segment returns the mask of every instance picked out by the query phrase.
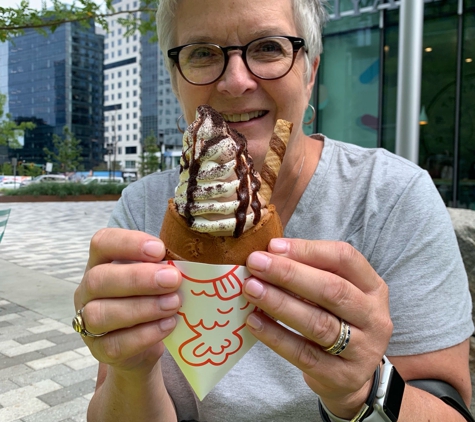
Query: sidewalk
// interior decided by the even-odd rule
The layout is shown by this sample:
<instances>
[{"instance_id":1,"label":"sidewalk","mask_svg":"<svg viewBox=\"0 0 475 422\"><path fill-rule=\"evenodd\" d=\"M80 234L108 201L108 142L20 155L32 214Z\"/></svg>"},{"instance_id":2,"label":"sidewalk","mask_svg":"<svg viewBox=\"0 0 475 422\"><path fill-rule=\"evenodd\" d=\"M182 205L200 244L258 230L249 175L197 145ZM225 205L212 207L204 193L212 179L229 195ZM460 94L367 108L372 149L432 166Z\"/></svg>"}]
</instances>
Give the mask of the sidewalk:
<instances>
[{"instance_id":1,"label":"sidewalk","mask_svg":"<svg viewBox=\"0 0 475 422\"><path fill-rule=\"evenodd\" d=\"M98 229L105 226L115 202L73 202L69 203L21 203L1 204L0 209L13 208L0 249L0 422L73 422L86 421L86 410L95 385L97 362L90 354L79 335L71 328L71 321L74 315L73 294L81 278L87 259L90 238Z\"/></svg>"}]
</instances>

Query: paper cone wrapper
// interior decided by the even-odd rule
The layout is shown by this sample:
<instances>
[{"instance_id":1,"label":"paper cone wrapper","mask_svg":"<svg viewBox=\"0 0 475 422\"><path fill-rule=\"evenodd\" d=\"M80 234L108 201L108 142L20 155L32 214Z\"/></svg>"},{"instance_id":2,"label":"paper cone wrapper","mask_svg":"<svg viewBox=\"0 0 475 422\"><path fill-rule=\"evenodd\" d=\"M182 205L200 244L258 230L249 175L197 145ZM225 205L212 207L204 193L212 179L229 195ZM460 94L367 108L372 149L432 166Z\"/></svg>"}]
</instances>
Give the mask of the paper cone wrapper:
<instances>
[{"instance_id":1,"label":"paper cone wrapper","mask_svg":"<svg viewBox=\"0 0 475 422\"><path fill-rule=\"evenodd\" d=\"M256 342L256 338L248 331L245 323L247 316L256 309L242 296L242 287L245 280L250 274L246 267L235 265L213 265L182 261L166 261L179 269L182 275L182 283L179 292L182 298L182 306L177 316L178 320L176 328L163 342L200 400L204 398Z\"/></svg>"}]
</instances>

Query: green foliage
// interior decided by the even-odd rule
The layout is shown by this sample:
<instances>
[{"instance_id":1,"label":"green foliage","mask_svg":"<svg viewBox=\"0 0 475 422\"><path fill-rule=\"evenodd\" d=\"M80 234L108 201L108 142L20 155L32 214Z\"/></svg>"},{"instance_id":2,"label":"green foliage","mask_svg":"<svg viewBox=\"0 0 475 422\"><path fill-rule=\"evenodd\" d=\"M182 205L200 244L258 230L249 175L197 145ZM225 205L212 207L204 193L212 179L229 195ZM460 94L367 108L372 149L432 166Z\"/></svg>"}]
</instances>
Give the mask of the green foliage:
<instances>
[{"instance_id":1,"label":"green foliage","mask_svg":"<svg viewBox=\"0 0 475 422\"><path fill-rule=\"evenodd\" d=\"M84 195L93 195L98 196L114 194L115 195L121 194L122 190L128 185L115 183L105 184L100 184L94 183L84 184L71 182L65 183L46 182L44 183L31 184L14 190L5 190L4 195L14 196L31 195L35 196L46 195L50 195L62 197Z\"/></svg>"},{"instance_id":2,"label":"green foliage","mask_svg":"<svg viewBox=\"0 0 475 422\"><path fill-rule=\"evenodd\" d=\"M11 163L10 162L6 162L1 165L0 168L0 173L3 175L13 175L13 167Z\"/></svg>"},{"instance_id":3,"label":"green foliage","mask_svg":"<svg viewBox=\"0 0 475 422\"><path fill-rule=\"evenodd\" d=\"M17 165L16 170L16 176L28 176L35 177L39 175L43 174L43 169L33 163L22 163ZM14 168L10 162L6 162L2 164L4 165L0 165L0 174L5 175L14 175Z\"/></svg>"},{"instance_id":4,"label":"green foliage","mask_svg":"<svg viewBox=\"0 0 475 422\"><path fill-rule=\"evenodd\" d=\"M107 0L101 5L96 4L96 0L79 0L70 5L63 3L59 0L52 0L52 7L47 9L45 3L40 10L30 8L28 0L23 0L16 8L6 7L0 7L0 42L14 40L15 36L22 35L26 29L33 29L45 35L49 32L54 32L61 24L69 22L78 22L87 28L93 20L108 32L107 18L120 14L119 23L126 27L125 37L137 31L144 34L151 30L155 33L155 16L157 0L139 0L139 7L133 10L117 11L113 6L113 0Z\"/></svg>"},{"instance_id":5,"label":"green foliage","mask_svg":"<svg viewBox=\"0 0 475 422\"><path fill-rule=\"evenodd\" d=\"M144 140L144 145L142 153L140 157L139 170L141 177L155 172L160 168L160 161L158 155L160 148L157 144L156 137L151 132Z\"/></svg>"},{"instance_id":6,"label":"green foliage","mask_svg":"<svg viewBox=\"0 0 475 422\"><path fill-rule=\"evenodd\" d=\"M35 124L31 122L23 122L18 124L12 120L10 113L4 113L6 100L6 95L0 94L0 145L6 145L13 149L17 149L22 147L18 141L18 137L23 135L25 130L31 129L35 128ZM3 120L4 115L6 119Z\"/></svg>"},{"instance_id":7,"label":"green foliage","mask_svg":"<svg viewBox=\"0 0 475 422\"><path fill-rule=\"evenodd\" d=\"M81 153L82 149L80 145L80 142L69 129L66 125L63 129L63 138L62 138L56 134L53 135L53 139L54 151L50 151L47 147L42 150L45 152L47 161L53 163L53 172L59 172L63 173L65 172L81 170L81 164L82 160Z\"/></svg>"}]
</instances>

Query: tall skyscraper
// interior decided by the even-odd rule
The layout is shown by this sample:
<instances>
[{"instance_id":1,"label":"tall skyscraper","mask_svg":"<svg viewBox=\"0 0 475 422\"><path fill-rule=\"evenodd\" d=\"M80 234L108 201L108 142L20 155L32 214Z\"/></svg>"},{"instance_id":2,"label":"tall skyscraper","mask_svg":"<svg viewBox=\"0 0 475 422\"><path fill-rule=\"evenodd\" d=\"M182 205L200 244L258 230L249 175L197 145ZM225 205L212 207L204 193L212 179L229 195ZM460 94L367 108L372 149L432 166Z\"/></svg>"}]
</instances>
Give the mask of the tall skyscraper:
<instances>
[{"instance_id":1,"label":"tall skyscraper","mask_svg":"<svg viewBox=\"0 0 475 422\"><path fill-rule=\"evenodd\" d=\"M80 140L84 169L89 170L103 162L103 36L96 33L93 25L86 29L75 23L66 23L57 28L55 32L46 36L31 30L9 42L7 79L8 91L8 107L13 119L18 122L31 121L36 124L36 128L26 133L23 148L14 153L25 161L45 164L44 146L52 150L52 134L62 135L65 126Z\"/></svg>"},{"instance_id":2,"label":"tall skyscraper","mask_svg":"<svg viewBox=\"0 0 475 422\"><path fill-rule=\"evenodd\" d=\"M109 154L105 157L111 169L124 171L129 176L138 175L145 137L152 135L163 150L177 148L181 148L181 133L177 130L175 121L181 115L180 106L172 93L168 76L164 77L163 59L157 42L149 42L151 34L144 35L136 34L124 37L125 29L116 21L120 15L108 18L109 32L105 37L104 72L104 84L105 144ZM141 3L137 0L114 0L113 4L117 11L135 11ZM167 122L161 119L162 114L168 116Z\"/></svg>"}]
</instances>

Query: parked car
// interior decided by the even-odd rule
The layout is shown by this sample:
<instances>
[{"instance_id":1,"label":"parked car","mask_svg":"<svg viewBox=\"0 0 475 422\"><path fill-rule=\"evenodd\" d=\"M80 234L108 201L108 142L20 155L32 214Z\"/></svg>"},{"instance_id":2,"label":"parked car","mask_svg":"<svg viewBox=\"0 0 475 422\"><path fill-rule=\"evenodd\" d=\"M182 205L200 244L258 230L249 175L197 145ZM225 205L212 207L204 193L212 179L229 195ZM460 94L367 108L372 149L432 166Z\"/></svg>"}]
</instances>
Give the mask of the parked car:
<instances>
[{"instance_id":1,"label":"parked car","mask_svg":"<svg viewBox=\"0 0 475 422\"><path fill-rule=\"evenodd\" d=\"M85 178L82 182L84 184L96 183L103 184L113 183L116 184L121 184L125 183L123 177L114 177L114 178L95 176Z\"/></svg>"},{"instance_id":2,"label":"parked car","mask_svg":"<svg viewBox=\"0 0 475 422\"><path fill-rule=\"evenodd\" d=\"M25 186L32 184L50 182L55 182L64 183L68 181L66 177L63 175L51 174L47 174L49 175L40 175L30 180L22 182L21 185L22 187Z\"/></svg>"},{"instance_id":3,"label":"parked car","mask_svg":"<svg viewBox=\"0 0 475 422\"><path fill-rule=\"evenodd\" d=\"M3 180L5 181L0 182L0 189L16 189L20 187L20 181L7 180Z\"/></svg>"}]
</instances>

